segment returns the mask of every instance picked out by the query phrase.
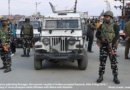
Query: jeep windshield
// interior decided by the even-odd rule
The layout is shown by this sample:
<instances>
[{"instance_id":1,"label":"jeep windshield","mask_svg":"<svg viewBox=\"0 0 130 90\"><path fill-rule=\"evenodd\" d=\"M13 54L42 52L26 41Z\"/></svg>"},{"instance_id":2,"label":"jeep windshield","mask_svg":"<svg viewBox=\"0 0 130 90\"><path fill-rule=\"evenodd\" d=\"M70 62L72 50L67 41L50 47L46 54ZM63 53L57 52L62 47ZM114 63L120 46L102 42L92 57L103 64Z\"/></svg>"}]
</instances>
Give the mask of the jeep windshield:
<instances>
[{"instance_id":1,"label":"jeep windshield","mask_svg":"<svg viewBox=\"0 0 130 90\"><path fill-rule=\"evenodd\" d=\"M40 26L40 22L38 21L30 21L30 24L32 24L34 29L38 29ZM19 22L18 23L18 29L21 29L21 27L25 22L26 21L21 21Z\"/></svg>"},{"instance_id":2,"label":"jeep windshield","mask_svg":"<svg viewBox=\"0 0 130 90\"><path fill-rule=\"evenodd\" d=\"M46 20L45 29L67 29L78 28L79 27L78 22L78 20Z\"/></svg>"}]
</instances>

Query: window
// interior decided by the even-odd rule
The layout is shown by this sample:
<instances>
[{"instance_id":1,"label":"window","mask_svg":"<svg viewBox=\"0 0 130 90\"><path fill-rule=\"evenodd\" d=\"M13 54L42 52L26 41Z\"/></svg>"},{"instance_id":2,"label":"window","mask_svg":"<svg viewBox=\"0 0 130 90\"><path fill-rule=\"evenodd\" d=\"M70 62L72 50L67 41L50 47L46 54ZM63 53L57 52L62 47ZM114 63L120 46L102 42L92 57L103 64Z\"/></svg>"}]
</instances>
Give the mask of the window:
<instances>
[{"instance_id":1,"label":"window","mask_svg":"<svg viewBox=\"0 0 130 90\"><path fill-rule=\"evenodd\" d=\"M57 28L57 21L52 20L54 21L50 20L47 20L49 21L46 21L46 25L45 28L50 28L48 29L52 28L51 29Z\"/></svg>"},{"instance_id":2,"label":"window","mask_svg":"<svg viewBox=\"0 0 130 90\"><path fill-rule=\"evenodd\" d=\"M30 24L32 24L34 29L38 29L40 26L40 22L38 21L30 21ZM21 29L21 27L24 23L25 25L25 21L22 21L18 22L18 29Z\"/></svg>"},{"instance_id":3,"label":"window","mask_svg":"<svg viewBox=\"0 0 130 90\"><path fill-rule=\"evenodd\" d=\"M78 20L47 20L46 23L45 28L48 29L55 29L59 28L66 29L74 28L78 28Z\"/></svg>"}]
</instances>

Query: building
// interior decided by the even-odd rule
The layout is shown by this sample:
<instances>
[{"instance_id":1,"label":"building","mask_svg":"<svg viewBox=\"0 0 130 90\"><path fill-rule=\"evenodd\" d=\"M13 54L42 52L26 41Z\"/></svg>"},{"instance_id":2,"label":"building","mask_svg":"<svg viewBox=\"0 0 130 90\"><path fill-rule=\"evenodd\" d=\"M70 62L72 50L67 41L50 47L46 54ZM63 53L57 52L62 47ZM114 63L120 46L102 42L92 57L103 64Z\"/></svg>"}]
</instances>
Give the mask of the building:
<instances>
[{"instance_id":1,"label":"building","mask_svg":"<svg viewBox=\"0 0 130 90\"><path fill-rule=\"evenodd\" d=\"M21 15L17 14L18 15L14 15L14 21L15 23L19 21L20 19L25 18L25 15Z\"/></svg>"},{"instance_id":2,"label":"building","mask_svg":"<svg viewBox=\"0 0 130 90\"><path fill-rule=\"evenodd\" d=\"M10 19L13 25L17 22L22 18L26 16L24 15L18 15L20 14L12 15L11 13L10 18ZM4 17L9 18L9 15L1 15L1 17Z\"/></svg>"}]
</instances>

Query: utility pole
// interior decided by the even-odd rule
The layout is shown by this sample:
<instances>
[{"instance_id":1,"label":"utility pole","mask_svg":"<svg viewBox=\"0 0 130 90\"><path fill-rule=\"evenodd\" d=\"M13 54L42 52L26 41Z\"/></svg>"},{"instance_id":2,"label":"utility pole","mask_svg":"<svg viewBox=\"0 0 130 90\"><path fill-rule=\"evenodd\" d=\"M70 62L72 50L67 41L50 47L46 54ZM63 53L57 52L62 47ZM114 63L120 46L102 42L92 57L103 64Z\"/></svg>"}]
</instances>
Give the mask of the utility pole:
<instances>
[{"instance_id":1,"label":"utility pole","mask_svg":"<svg viewBox=\"0 0 130 90\"><path fill-rule=\"evenodd\" d=\"M106 2L106 11L110 11L111 10L110 3L109 1L108 3L108 0L103 1Z\"/></svg>"},{"instance_id":2,"label":"utility pole","mask_svg":"<svg viewBox=\"0 0 130 90\"><path fill-rule=\"evenodd\" d=\"M36 17L37 15L37 6L42 2L37 3L36 1Z\"/></svg>"},{"instance_id":3,"label":"utility pole","mask_svg":"<svg viewBox=\"0 0 130 90\"><path fill-rule=\"evenodd\" d=\"M10 20L10 0L8 0L8 17Z\"/></svg>"},{"instance_id":4,"label":"utility pole","mask_svg":"<svg viewBox=\"0 0 130 90\"><path fill-rule=\"evenodd\" d=\"M123 12L125 8L125 1L130 1L130 0L113 0L116 1L120 1L123 5L124 6L119 5L121 6L113 6L117 9L118 8L122 9L122 17L123 15L124 17Z\"/></svg>"},{"instance_id":5,"label":"utility pole","mask_svg":"<svg viewBox=\"0 0 130 90\"><path fill-rule=\"evenodd\" d=\"M122 31L124 28L123 23L126 18L126 14L123 13L124 11L125 9L126 11L125 1L130 1L130 0L113 0L115 1L119 1L124 5L120 6L122 5L118 6L114 6L116 9L119 8L122 10L122 15L120 18L122 19L121 26Z\"/></svg>"}]
</instances>

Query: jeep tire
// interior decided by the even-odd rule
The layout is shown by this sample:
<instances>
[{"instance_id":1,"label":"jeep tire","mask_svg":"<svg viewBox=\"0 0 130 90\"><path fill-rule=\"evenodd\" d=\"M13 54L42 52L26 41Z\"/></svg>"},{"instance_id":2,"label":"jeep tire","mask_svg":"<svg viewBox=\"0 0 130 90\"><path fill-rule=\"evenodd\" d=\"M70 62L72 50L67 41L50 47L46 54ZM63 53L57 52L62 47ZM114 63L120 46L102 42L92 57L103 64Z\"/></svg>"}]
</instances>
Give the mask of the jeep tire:
<instances>
[{"instance_id":1,"label":"jeep tire","mask_svg":"<svg viewBox=\"0 0 130 90\"><path fill-rule=\"evenodd\" d=\"M88 62L87 50L83 49L82 53L83 57L82 59L78 60L77 59L78 64L78 68L81 70L86 70Z\"/></svg>"},{"instance_id":2,"label":"jeep tire","mask_svg":"<svg viewBox=\"0 0 130 90\"><path fill-rule=\"evenodd\" d=\"M42 68L42 60L40 60L36 59L35 53L34 55L34 66L35 70L41 70Z\"/></svg>"}]
</instances>

